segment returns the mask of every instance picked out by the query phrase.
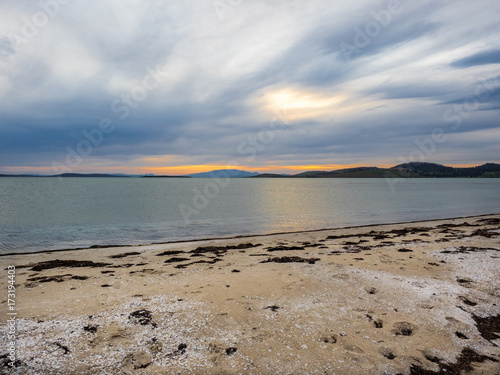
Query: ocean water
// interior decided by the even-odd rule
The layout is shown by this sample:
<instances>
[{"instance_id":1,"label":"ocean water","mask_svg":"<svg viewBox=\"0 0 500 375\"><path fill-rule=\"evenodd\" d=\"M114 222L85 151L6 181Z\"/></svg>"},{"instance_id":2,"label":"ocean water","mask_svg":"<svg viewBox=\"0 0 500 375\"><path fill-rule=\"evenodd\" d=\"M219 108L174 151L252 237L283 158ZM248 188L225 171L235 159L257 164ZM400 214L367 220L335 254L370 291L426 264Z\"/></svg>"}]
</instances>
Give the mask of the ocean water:
<instances>
[{"instance_id":1,"label":"ocean water","mask_svg":"<svg viewBox=\"0 0 500 375\"><path fill-rule=\"evenodd\" d=\"M500 213L500 179L404 179L392 188L385 179L233 179L229 180L165 178L18 178L0 177L0 253L22 252L87 247L94 245L135 244L250 234L258 234L420 220L496 213Z\"/></svg>"}]
</instances>

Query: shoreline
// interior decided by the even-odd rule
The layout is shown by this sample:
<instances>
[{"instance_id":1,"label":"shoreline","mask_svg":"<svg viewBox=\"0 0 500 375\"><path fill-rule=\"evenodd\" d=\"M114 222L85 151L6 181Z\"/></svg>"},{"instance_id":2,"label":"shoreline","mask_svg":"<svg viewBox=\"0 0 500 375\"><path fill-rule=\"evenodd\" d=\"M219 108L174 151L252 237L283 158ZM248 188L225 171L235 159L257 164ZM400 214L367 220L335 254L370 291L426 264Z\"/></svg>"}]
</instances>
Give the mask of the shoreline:
<instances>
[{"instance_id":1,"label":"shoreline","mask_svg":"<svg viewBox=\"0 0 500 375\"><path fill-rule=\"evenodd\" d=\"M256 237L265 237L277 235L281 235L307 233L348 229L365 228L386 225L392 225L422 223L432 222L446 220L454 220L476 218L496 215L500 215L500 213L492 213L488 214L464 216L420 220L370 224L349 226L334 228L327 228L292 231L267 233L238 235L230 235L226 237L209 237L197 239L174 240L170 241L155 242L135 244L100 245L92 245L88 247L56 249L52 250L39 250L32 252L12 252L4 254L0 253L0 257L35 254L47 254L61 252L103 249L116 248L143 247L157 245L179 244L200 242L222 240L242 239Z\"/></svg>"},{"instance_id":2,"label":"shoreline","mask_svg":"<svg viewBox=\"0 0 500 375\"><path fill-rule=\"evenodd\" d=\"M498 282L500 263L500 214L275 234L136 246L19 254L0 258L1 269L0 288L8 290L7 267L15 266L18 368L5 368L8 325L4 319L0 325L0 373L19 374L165 374L260 374L321 373L335 375L406 375L463 374L496 374L500 368L500 286ZM9 311L5 295L0 306L0 316L6 317Z\"/></svg>"}]
</instances>

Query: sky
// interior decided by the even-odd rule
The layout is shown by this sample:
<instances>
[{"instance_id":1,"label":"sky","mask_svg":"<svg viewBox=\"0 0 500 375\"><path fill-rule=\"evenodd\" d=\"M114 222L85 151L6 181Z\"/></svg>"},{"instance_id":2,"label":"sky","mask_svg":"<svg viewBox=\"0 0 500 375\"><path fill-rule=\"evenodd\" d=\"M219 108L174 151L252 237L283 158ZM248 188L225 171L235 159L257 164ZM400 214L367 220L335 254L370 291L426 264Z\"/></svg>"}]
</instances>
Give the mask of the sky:
<instances>
[{"instance_id":1,"label":"sky","mask_svg":"<svg viewBox=\"0 0 500 375\"><path fill-rule=\"evenodd\" d=\"M227 168L276 173L297 173L307 170L330 170L355 166L390 166L411 161L426 161L458 166L500 161L500 2L496 0L413 1L261 0L164 0L52 0L30 1L5 0L0 3L0 173L117 173L178 175Z\"/></svg>"}]
</instances>

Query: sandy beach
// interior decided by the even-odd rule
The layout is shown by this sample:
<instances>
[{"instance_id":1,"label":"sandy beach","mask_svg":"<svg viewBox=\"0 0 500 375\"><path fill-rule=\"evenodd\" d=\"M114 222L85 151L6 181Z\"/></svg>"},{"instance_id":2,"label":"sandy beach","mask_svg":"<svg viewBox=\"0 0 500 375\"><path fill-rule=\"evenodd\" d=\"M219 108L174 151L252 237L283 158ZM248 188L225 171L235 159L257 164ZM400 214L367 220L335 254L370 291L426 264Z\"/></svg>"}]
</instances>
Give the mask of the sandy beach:
<instances>
[{"instance_id":1,"label":"sandy beach","mask_svg":"<svg viewBox=\"0 0 500 375\"><path fill-rule=\"evenodd\" d=\"M0 256L2 301L1 305L0 372L12 374L410 374L500 374L500 218L500 214L454 219L190 242ZM9 266L15 266L17 337L16 368L8 367L8 311L7 295Z\"/></svg>"}]
</instances>

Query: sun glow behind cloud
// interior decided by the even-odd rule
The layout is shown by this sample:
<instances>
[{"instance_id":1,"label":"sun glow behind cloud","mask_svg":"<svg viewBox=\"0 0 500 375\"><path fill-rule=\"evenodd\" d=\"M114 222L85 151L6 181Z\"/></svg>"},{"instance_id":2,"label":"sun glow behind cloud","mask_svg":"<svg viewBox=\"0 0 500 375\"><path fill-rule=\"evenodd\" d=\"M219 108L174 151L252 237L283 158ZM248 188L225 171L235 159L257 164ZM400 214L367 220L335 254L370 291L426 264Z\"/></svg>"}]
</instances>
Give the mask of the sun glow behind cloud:
<instances>
[{"instance_id":1,"label":"sun glow behind cloud","mask_svg":"<svg viewBox=\"0 0 500 375\"><path fill-rule=\"evenodd\" d=\"M355 114L365 110L379 106L385 103L381 100L374 100L368 97L360 98L346 92L329 93L289 87L270 91L264 94L259 100L260 104L265 111L271 113L285 113L288 120L292 121L310 119L322 120L337 119L349 114Z\"/></svg>"},{"instance_id":2,"label":"sun glow behind cloud","mask_svg":"<svg viewBox=\"0 0 500 375\"><path fill-rule=\"evenodd\" d=\"M285 112L290 120L296 120L328 116L345 111L342 106L350 97L345 94L335 94L331 95L314 92L296 88L285 88L267 92L260 100L263 106L267 111L272 112L280 111Z\"/></svg>"}]
</instances>

